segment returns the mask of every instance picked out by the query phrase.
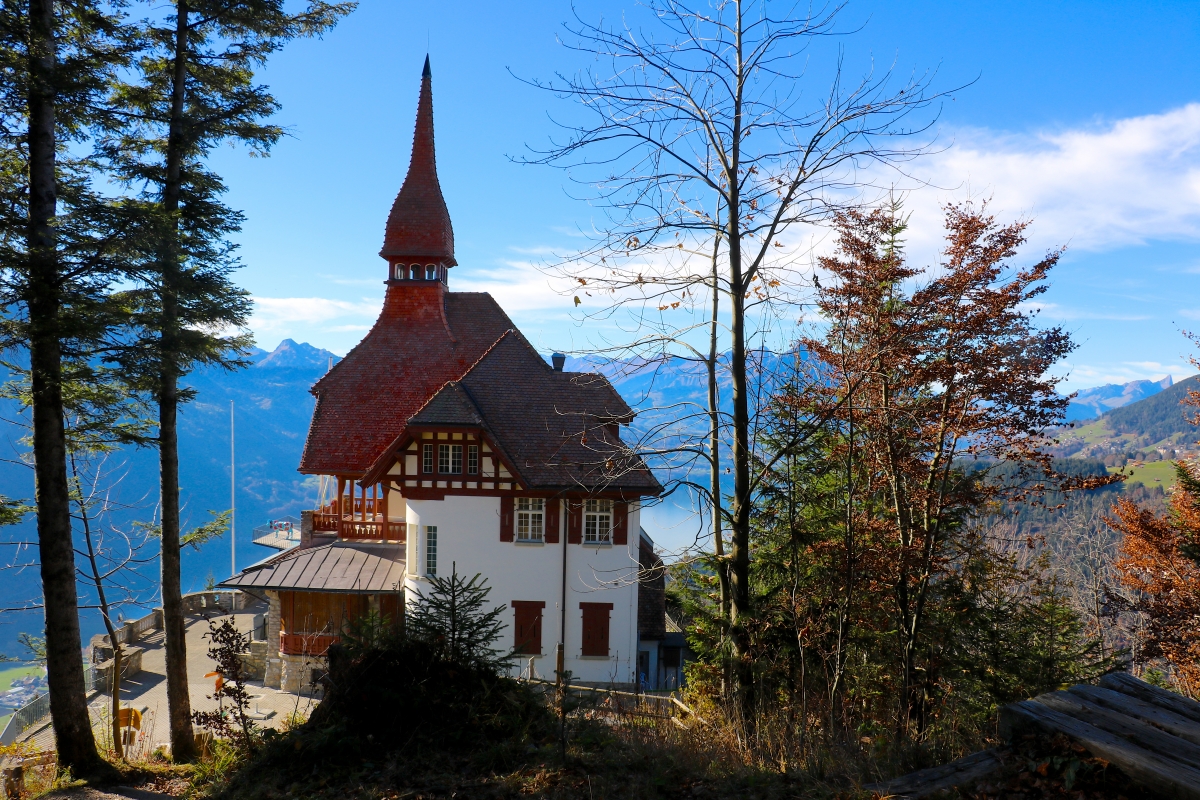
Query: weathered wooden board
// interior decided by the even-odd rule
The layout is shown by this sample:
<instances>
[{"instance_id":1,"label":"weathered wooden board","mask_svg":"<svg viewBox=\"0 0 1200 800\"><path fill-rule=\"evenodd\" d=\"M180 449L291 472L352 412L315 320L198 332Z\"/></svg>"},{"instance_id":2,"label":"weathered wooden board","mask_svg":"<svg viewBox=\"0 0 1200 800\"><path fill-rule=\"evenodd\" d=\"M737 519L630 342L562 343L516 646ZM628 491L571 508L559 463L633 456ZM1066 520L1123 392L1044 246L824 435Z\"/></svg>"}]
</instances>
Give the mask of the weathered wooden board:
<instances>
[{"instance_id":1,"label":"weathered wooden board","mask_svg":"<svg viewBox=\"0 0 1200 800\"><path fill-rule=\"evenodd\" d=\"M1146 702L1135 697L1098 686L1080 685L1069 688L1069 692L1096 704L1137 719L1141 720L1194 744L1200 745L1200 723L1181 716L1160 706Z\"/></svg>"},{"instance_id":2,"label":"weathered wooden board","mask_svg":"<svg viewBox=\"0 0 1200 800\"><path fill-rule=\"evenodd\" d=\"M1127 673L1110 673L1099 680L1100 686L1144 701L1161 707L1171 712L1200 723L1200 703L1144 682Z\"/></svg>"},{"instance_id":3,"label":"weathered wooden board","mask_svg":"<svg viewBox=\"0 0 1200 800\"><path fill-rule=\"evenodd\" d=\"M964 757L948 764L918 771L887 781L865 786L866 790L876 792L883 796L897 800L918 800L936 793L983 779L1003 768L1003 761L995 750L987 750Z\"/></svg>"},{"instance_id":4,"label":"weathered wooden board","mask_svg":"<svg viewBox=\"0 0 1200 800\"><path fill-rule=\"evenodd\" d=\"M1138 718L1098 705L1070 692L1054 692L1037 696L1034 701L1100 729L1116 735L1149 751L1188 765L1200 772L1200 746L1181 739Z\"/></svg>"},{"instance_id":5,"label":"weathered wooden board","mask_svg":"<svg viewBox=\"0 0 1200 800\"><path fill-rule=\"evenodd\" d=\"M1182 800L1200 800L1200 769L1172 759L1169 753L1158 754L1121 736L1074 717L1041 702L1023 701L1002 708L1000 715L1000 734L1010 740L1030 730L1050 734L1061 733L1078 742L1093 754L1114 764L1133 780L1167 797Z\"/></svg>"}]
</instances>

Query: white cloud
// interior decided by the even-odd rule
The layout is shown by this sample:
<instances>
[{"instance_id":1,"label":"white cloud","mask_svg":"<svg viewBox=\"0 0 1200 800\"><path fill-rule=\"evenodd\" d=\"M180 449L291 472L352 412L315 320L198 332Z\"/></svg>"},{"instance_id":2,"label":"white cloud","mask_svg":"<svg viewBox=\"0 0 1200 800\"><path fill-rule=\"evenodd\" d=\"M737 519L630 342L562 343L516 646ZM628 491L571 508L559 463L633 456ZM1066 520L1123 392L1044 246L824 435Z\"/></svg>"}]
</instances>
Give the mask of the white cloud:
<instances>
[{"instance_id":1,"label":"white cloud","mask_svg":"<svg viewBox=\"0 0 1200 800\"><path fill-rule=\"evenodd\" d=\"M1020 304L1020 308L1024 313L1037 312L1042 319L1060 321L1089 319L1087 320L1137 321L1152 319L1150 315L1138 315L1107 312L1098 310L1073 308L1050 302L1029 302Z\"/></svg>"},{"instance_id":2,"label":"white cloud","mask_svg":"<svg viewBox=\"0 0 1200 800\"><path fill-rule=\"evenodd\" d=\"M992 208L1002 219L1033 216L1032 242L1043 248L1066 244L1073 248L1096 251L1166 239L1194 239L1200 237L1200 102L1173 110L1080 128L1025 134L1011 134L979 129L964 129L953 132L953 144L942 152L926 156L911 164L911 174L935 187L913 190L907 201L921 223L910 230L916 238L939 216L941 203L967 198L994 198Z\"/></svg>"},{"instance_id":3,"label":"white cloud","mask_svg":"<svg viewBox=\"0 0 1200 800\"><path fill-rule=\"evenodd\" d=\"M1099 364L1088 364L1070 363L1064 365L1055 373L1066 376L1063 382L1058 389L1063 393L1108 384L1122 384L1137 380L1160 380L1169 374L1177 382L1196 373L1195 369L1182 358L1174 362L1144 361L1134 361Z\"/></svg>"},{"instance_id":4,"label":"white cloud","mask_svg":"<svg viewBox=\"0 0 1200 800\"><path fill-rule=\"evenodd\" d=\"M533 263L522 261L508 261L498 267L476 270L459 275L451 272L451 290L456 291L489 292L508 313L517 313L535 310L560 310L564 314L570 310L571 298L555 291L549 278Z\"/></svg>"},{"instance_id":5,"label":"white cloud","mask_svg":"<svg viewBox=\"0 0 1200 800\"><path fill-rule=\"evenodd\" d=\"M259 296L254 298L254 311L251 323L252 330L264 332L295 329L301 326L316 325L325 330L336 330L321 324L341 320L352 319L363 322L341 323L355 325L354 329L366 329L361 327L365 321L367 327L379 314L381 302L365 300L356 302L317 297L272 298Z\"/></svg>"}]
</instances>

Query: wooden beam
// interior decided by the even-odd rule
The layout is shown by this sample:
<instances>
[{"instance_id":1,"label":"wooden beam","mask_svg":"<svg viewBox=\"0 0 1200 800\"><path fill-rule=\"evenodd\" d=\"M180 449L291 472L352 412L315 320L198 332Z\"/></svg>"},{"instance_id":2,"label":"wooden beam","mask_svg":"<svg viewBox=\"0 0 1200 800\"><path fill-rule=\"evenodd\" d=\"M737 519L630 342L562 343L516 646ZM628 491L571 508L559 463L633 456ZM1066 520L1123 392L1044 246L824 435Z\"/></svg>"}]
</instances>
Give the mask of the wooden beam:
<instances>
[{"instance_id":1,"label":"wooden beam","mask_svg":"<svg viewBox=\"0 0 1200 800\"><path fill-rule=\"evenodd\" d=\"M1027 732L1038 732L1052 735L1062 733L1085 747L1094 755L1107 760L1118 767L1135 781L1168 797L1180 800L1200 800L1200 771L1187 765L1170 760L1169 756L1161 756L1112 733L1038 702L1024 701L1002 707L1000 714L1000 734L1009 741Z\"/></svg>"}]
</instances>

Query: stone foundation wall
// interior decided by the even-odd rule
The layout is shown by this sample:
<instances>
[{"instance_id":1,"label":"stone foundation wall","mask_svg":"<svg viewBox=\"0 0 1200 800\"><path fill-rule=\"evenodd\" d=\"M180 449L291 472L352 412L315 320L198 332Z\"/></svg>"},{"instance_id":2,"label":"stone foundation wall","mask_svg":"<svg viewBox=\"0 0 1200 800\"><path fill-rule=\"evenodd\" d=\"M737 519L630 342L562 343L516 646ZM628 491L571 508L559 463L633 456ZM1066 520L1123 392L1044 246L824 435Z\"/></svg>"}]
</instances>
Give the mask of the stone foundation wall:
<instances>
[{"instance_id":1,"label":"stone foundation wall","mask_svg":"<svg viewBox=\"0 0 1200 800\"><path fill-rule=\"evenodd\" d=\"M322 687L313 683L314 672L323 673L325 669L326 661L323 656L299 655L286 655L281 654L279 658L281 662L281 677L280 688L284 691L292 693L319 694Z\"/></svg>"},{"instance_id":2,"label":"stone foundation wall","mask_svg":"<svg viewBox=\"0 0 1200 800\"><path fill-rule=\"evenodd\" d=\"M269 651L267 641L254 641L250 643L249 651L239 654L245 680L259 681L263 680L266 673Z\"/></svg>"},{"instance_id":3,"label":"stone foundation wall","mask_svg":"<svg viewBox=\"0 0 1200 800\"><path fill-rule=\"evenodd\" d=\"M280 688L282 683L283 657L278 653L280 646L281 608L278 592L268 590L266 593L268 600L267 629L265 642L269 655L266 659L263 680L265 686L273 688Z\"/></svg>"}]
</instances>

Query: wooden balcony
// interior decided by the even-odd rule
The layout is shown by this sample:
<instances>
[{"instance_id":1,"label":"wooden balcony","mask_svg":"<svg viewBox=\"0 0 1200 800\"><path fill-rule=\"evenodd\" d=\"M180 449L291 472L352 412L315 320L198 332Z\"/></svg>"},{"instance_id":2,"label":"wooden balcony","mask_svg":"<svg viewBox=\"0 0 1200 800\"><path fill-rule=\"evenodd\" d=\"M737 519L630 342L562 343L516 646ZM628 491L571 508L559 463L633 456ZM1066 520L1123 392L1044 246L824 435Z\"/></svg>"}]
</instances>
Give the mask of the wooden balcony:
<instances>
[{"instance_id":1,"label":"wooden balcony","mask_svg":"<svg viewBox=\"0 0 1200 800\"><path fill-rule=\"evenodd\" d=\"M316 532L339 532L340 524L339 514L324 510L319 510L313 512L313 530Z\"/></svg>"},{"instance_id":2,"label":"wooden balcony","mask_svg":"<svg viewBox=\"0 0 1200 800\"><path fill-rule=\"evenodd\" d=\"M375 520L345 517L340 522L339 537L348 540L385 541L406 542L406 524L402 522L386 522L381 519Z\"/></svg>"},{"instance_id":3,"label":"wooden balcony","mask_svg":"<svg viewBox=\"0 0 1200 800\"><path fill-rule=\"evenodd\" d=\"M280 633L280 653L290 655L302 655L321 656L325 655L330 646L340 640L339 636L331 634L319 633Z\"/></svg>"}]
</instances>

